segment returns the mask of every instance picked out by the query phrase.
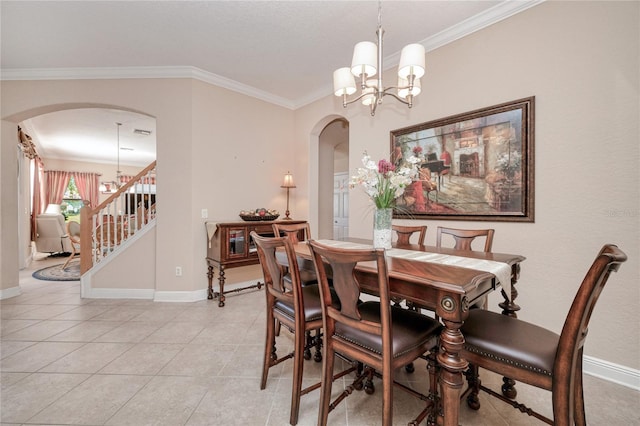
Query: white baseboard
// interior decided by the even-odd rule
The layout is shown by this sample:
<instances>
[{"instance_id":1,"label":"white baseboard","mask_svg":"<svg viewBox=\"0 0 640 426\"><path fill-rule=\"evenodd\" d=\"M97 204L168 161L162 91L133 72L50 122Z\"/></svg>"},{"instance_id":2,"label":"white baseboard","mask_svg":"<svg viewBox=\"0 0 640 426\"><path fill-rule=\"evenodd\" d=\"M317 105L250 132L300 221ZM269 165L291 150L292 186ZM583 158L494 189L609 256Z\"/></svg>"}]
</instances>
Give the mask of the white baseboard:
<instances>
[{"instance_id":1,"label":"white baseboard","mask_svg":"<svg viewBox=\"0 0 640 426\"><path fill-rule=\"evenodd\" d=\"M583 372L592 376L628 387L635 390L640 390L640 370L636 370L631 368L606 361L588 356L583 356Z\"/></svg>"},{"instance_id":2,"label":"white baseboard","mask_svg":"<svg viewBox=\"0 0 640 426\"><path fill-rule=\"evenodd\" d=\"M20 286L15 286L17 287L13 287L6 289L0 290L0 300L7 299L13 297L19 296L21 293Z\"/></svg>"}]
</instances>

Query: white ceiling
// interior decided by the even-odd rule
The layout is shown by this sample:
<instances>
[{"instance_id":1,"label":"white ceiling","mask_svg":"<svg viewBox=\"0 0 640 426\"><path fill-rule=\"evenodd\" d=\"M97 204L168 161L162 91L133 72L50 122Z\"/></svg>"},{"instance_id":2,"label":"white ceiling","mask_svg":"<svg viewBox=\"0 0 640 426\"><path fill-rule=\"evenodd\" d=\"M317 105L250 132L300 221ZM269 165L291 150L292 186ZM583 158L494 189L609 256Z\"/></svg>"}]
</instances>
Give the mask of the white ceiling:
<instances>
[{"instance_id":1,"label":"white ceiling","mask_svg":"<svg viewBox=\"0 0 640 426\"><path fill-rule=\"evenodd\" d=\"M332 93L332 73L334 69L350 65L353 46L359 41L375 41L379 3L372 1L19 1L4 0L0 2L1 60L1 79L102 78L189 77L203 80L293 109ZM382 4L382 24L384 28L384 68L397 65L401 48L408 43L418 42L424 44L427 52L537 4L542 0L505 1L405 1L385 0ZM155 128L150 138L133 138L129 127L140 128L155 126L147 117L105 110L92 110L77 116L67 112L32 120L24 126L44 152L43 156L70 157L59 145L64 140L63 148L71 140L92 138L92 152L105 152L99 162L114 161L115 121L123 122L121 134L136 152L147 154L147 148L137 144L155 140ZM130 153L132 162L149 164ZM80 152L77 145L72 152Z\"/></svg>"}]
</instances>

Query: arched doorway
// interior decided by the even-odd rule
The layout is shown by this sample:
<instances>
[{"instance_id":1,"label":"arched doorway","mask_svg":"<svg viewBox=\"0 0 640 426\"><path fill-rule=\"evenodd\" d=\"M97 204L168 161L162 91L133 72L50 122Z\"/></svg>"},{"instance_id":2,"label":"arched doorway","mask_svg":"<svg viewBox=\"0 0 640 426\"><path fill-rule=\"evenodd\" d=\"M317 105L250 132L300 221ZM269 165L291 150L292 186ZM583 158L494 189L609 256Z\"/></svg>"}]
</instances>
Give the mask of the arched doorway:
<instances>
[{"instance_id":1,"label":"arched doorway","mask_svg":"<svg viewBox=\"0 0 640 426\"><path fill-rule=\"evenodd\" d=\"M317 180L315 184L311 178L311 188L317 188L316 197L310 190L311 212L317 212L317 238L330 238L346 236L343 228L348 227L348 185L340 186L339 182L348 181L349 163L349 122L342 117L336 116L326 118L316 126L318 130L317 145L317 153L315 157L312 149L310 165L317 167ZM335 235L337 224L342 230L340 235ZM343 222L336 224L336 220Z\"/></svg>"},{"instance_id":2,"label":"arched doorway","mask_svg":"<svg viewBox=\"0 0 640 426\"><path fill-rule=\"evenodd\" d=\"M69 171L100 173L106 181L113 180L121 168L127 174L134 174L156 159L156 123L154 117L126 108L110 105L82 104L56 104L25 111L5 120L16 124L32 138L39 155L44 161L46 169L62 170L70 167ZM18 161L20 172L17 176L19 214L17 218L18 242L18 264L21 269L29 264L33 253L30 239L32 191L29 160L23 158ZM121 123L123 132L116 140L116 123ZM140 130L149 134L134 133L134 130ZM108 194L100 197L106 198Z\"/></svg>"}]
</instances>

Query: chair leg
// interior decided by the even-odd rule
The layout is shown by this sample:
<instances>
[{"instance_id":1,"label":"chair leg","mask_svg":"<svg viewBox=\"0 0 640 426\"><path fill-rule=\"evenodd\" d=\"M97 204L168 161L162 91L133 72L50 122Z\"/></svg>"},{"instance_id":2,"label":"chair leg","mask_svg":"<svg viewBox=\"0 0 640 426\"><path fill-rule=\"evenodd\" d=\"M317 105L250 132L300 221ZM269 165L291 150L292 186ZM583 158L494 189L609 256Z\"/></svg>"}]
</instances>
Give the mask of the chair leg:
<instances>
[{"instance_id":1,"label":"chair leg","mask_svg":"<svg viewBox=\"0 0 640 426\"><path fill-rule=\"evenodd\" d=\"M275 333L275 319L271 310L268 308L266 322L266 332L264 353L263 368L260 389L265 390L268 375L268 371L272 363L272 361L276 359L275 338L274 331Z\"/></svg>"},{"instance_id":2,"label":"chair leg","mask_svg":"<svg viewBox=\"0 0 640 426\"><path fill-rule=\"evenodd\" d=\"M428 398L432 405L432 409L427 418L427 425L434 425L436 424L440 409L440 401L438 391L439 385L438 381L439 375L439 366L437 362L437 348L427 355L427 366L429 377L429 391Z\"/></svg>"},{"instance_id":3,"label":"chair leg","mask_svg":"<svg viewBox=\"0 0 640 426\"><path fill-rule=\"evenodd\" d=\"M586 419L584 402L583 385L583 358L581 352L578 357L574 381L574 421L576 426L586 426Z\"/></svg>"},{"instance_id":4,"label":"chair leg","mask_svg":"<svg viewBox=\"0 0 640 426\"><path fill-rule=\"evenodd\" d=\"M383 373L382 381L383 383L383 413L382 424L385 426L392 426L393 422L393 383L394 379L393 374L393 370L389 369Z\"/></svg>"},{"instance_id":5,"label":"chair leg","mask_svg":"<svg viewBox=\"0 0 640 426\"><path fill-rule=\"evenodd\" d=\"M480 389L481 382L479 376L479 370L478 366L470 363L467 372L465 373L469 387L471 390L467 398L467 404L471 409L475 410L479 410L480 406L480 402L478 396Z\"/></svg>"},{"instance_id":6,"label":"chair leg","mask_svg":"<svg viewBox=\"0 0 640 426\"><path fill-rule=\"evenodd\" d=\"M335 355L330 345L325 344L323 347L323 358L321 386L320 403L318 418L318 425L327 425L328 415L330 410L334 363L335 359Z\"/></svg>"},{"instance_id":7,"label":"chair leg","mask_svg":"<svg viewBox=\"0 0 640 426\"><path fill-rule=\"evenodd\" d=\"M75 249L63 265L62 268L64 270L72 259L76 256Z\"/></svg>"},{"instance_id":8,"label":"chair leg","mask_svg":"<svg viewBox=\"0 0 640 426\"><path fill-rule=\"evenodd\" d=\"M321 329L317 329L315 333L314 344L315 348L314 359L315 362L321 362L322 360L322 355L321 351L322 347L322 338Z\"/></svg>"},{"instance_id":9,"label":"chair leg","mask_svg":"<svg viewBox=\"0 0 640 426\"><path fill-rule=\"evenodd\" d=\"M313 344L313 339L310 331L305 331L306 344L303 349L304 351L304 359L306 360L310 360L311 358L311 353L310 348Z\"/></svg>"},{"instance_id":10,"label":"chair leg","mask_svg":"<svg viewBox=\"0 0 640 426\"><path fill-rule=\"evenodd\" d=\"M371 368L366 372L366 378L364 381L364 385L363 385L365 393L369 395L371 395L376 392L375 391L375 387L373 382L373 378L375 371Z\"/></svg>"},{"instance_id":11,"label":"chair leg","mask_svg":"<svg viewBox=\"0 0 640 426\"><path fill-rule=\"evenodd\" d=\"M296 425L298 420L303 374L303 368L304 360L302 354L305 345L306 335L296 329L294 340L295 340L294 359L293 379L291 403L290 422L291 425Z\"/></svg>"}]
</instances>

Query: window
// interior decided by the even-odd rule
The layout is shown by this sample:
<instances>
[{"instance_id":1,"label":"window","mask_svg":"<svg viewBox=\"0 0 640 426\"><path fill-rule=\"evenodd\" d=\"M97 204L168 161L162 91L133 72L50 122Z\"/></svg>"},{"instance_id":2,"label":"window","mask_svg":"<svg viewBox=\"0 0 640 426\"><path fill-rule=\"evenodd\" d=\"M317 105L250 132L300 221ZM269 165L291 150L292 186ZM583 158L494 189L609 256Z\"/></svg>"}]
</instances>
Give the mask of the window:
<instances>
[{"instance_id":1,"label":"window","mask_svg":"<svg viewBox=\"0 0 640 426\"><path fill-rule=\"evenodd\" d=\"M80 221L80 210L83 205L83 202L80 196L73 176L71 176L64 195L63 200L61 207L62 212L65 217L65 220L71 220Z\"/></svg>"}]
</instances>

